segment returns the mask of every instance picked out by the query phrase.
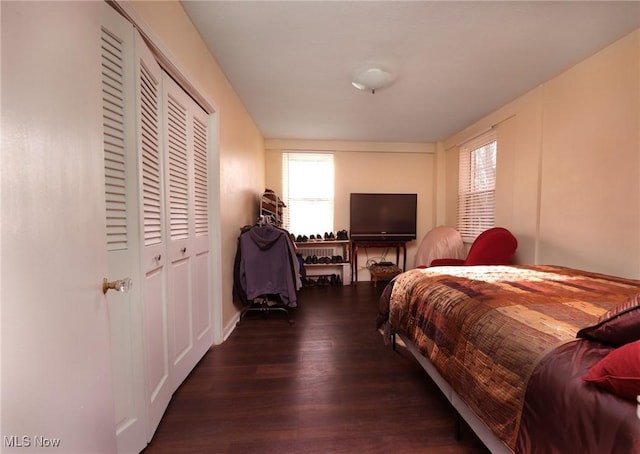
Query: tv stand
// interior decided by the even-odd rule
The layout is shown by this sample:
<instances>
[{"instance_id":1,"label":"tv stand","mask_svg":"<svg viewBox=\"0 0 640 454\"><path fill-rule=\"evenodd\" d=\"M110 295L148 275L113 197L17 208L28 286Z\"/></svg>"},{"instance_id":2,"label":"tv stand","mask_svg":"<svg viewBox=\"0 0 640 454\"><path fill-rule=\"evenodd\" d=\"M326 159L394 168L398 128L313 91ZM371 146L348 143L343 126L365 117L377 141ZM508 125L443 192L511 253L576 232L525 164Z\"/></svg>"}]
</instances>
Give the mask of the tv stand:
<instances>
[{"instance_id":1,"label":"tv stand","mask_svg":"<svg viewBox=\"0 0 640 454\"><path fill-rule=\"evenodd\" d=\"M399 266L400 250L401 248L403 252L403 262L402 271L406 270L406 246L407 240L360 240L351 238L352 248L351 247L352 254L352 272L351 274L353 282L358 283L358 248L362 247L363 248L371 247L380 248L387 248L392 247L396 249L396 265Z\"/></svg>"}]
</instances>

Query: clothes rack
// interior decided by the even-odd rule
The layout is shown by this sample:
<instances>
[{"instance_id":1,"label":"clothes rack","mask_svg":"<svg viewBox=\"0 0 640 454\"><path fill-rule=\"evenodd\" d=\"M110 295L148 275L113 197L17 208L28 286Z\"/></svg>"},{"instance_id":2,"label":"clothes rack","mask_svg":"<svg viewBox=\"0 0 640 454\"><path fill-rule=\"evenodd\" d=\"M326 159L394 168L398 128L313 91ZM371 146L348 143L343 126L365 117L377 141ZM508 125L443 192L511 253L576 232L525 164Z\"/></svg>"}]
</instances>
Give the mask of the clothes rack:
<instances>
[{"instance_id":1,"label":"clothes rack","mask_svg":"<svg viewBox=\"0 0 640 454\"><path fill-rule=\"evenodd\" d=\"M289 309L297 306L297 297L296 293L301 287L300 270L294 244L289 233L285 230L271 223L267 217L260 215L257 223L252 226L246 226L241 229L241 234L238 239L238 246L234 268L234 303L241 308L241 312L238 324L242 321L248 312L259 312L266 316L273 312L285 312L290 324L295 323L290 315Z\"/></svg>"}]
</instances>

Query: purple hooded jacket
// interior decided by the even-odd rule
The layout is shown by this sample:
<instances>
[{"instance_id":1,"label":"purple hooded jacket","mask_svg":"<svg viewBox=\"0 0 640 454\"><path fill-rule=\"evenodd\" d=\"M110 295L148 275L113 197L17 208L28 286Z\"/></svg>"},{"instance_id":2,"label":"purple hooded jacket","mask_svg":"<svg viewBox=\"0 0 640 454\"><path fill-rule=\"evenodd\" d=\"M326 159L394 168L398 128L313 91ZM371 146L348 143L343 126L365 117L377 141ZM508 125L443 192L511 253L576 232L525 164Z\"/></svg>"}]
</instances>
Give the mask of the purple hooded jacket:
<instances>
[{"instance_id":1,"label":"purple hooded jacket","mask_svg":"<svg viewBox=\"0 0 640 454\"><path fill-rule=\"evenodd\" d=\"M270 225L263 225L254 227L242 234L240 238L241 257L240 262L240 280L248 299L252 300L258 297L270 294L278 294L286 306L293 307L297 306L296 288L292 268L292 260L296 258L291 256L287 232Z\"/></svg>"}]
</instances>

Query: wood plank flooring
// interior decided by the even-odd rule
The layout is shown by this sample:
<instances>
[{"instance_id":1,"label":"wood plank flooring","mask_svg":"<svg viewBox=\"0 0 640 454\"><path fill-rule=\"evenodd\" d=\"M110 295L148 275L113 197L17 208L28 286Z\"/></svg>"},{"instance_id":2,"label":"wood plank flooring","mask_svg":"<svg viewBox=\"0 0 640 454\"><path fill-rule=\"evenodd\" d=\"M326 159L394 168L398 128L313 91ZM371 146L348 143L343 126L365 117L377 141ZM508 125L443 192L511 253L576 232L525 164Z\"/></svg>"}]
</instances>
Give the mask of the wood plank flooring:
<instances>
[{"instance_id":1,"label":"wood plank flooring","mask_svg":"<svg viewBox=\"0 0 640 454\"><path fill-rule=\"evenodd\" d=\"M369 282L361 282L355 285L306 287L300 290L298 308L293 311L294 324L289 326L283 313L274 313L265 319L258 313L249 314L222 345L213 347L176 392L151 442L143 453L220 453L229 454L252 453L360 453L488 453L466 424L462 428L462 440L454 440L456 414L435 385L408 353L392 351L375 329L378 301L384 282L375 287Z\"/></svg>"}]
</instances>

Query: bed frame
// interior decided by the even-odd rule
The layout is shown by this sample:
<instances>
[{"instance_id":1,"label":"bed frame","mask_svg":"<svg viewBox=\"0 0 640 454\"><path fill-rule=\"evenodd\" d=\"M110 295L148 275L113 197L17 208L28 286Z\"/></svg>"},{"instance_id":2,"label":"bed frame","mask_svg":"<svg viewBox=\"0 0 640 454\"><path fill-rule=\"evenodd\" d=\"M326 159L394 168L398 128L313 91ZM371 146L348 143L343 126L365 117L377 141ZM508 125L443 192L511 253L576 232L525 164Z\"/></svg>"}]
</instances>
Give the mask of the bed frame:
<instances>
[{"instance_id":1,"label":"bed frame","mask_svg":"<svg viewBox=\"0 0 640 454\"><path fill-rule=\"evenodd\" d=\"M513 451L509 448L498 438L491 431L485 424L466 404L441 375L429 360L421 354L417 346L401 333L392 333L392 345L394 350L396 350L396 336L400 337L407 349L413 356L436 384L447 399L458 413L465 421L492 454L513 454ZM456 439L459 439L459 424L456 428ZM640 416L640 403L639 405L639 418Z\"/></svg>"}]
</instances>

